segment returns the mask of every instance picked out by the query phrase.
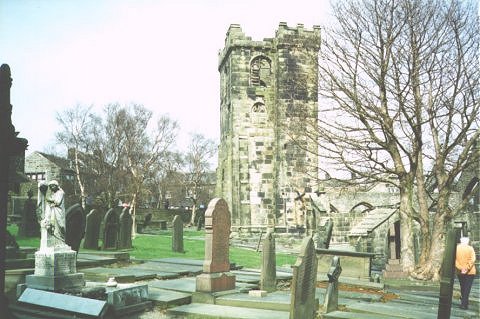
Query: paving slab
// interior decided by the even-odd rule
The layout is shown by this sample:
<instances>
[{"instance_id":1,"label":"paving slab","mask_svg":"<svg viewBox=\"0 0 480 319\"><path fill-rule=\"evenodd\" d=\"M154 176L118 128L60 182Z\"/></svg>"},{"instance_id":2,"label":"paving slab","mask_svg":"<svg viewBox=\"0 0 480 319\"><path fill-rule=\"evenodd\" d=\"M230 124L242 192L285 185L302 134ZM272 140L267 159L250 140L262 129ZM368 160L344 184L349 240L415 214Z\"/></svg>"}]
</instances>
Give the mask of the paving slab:
<instances>
[{"instance_id":1,"label":"paving slab","mask_svg":"<svg viewBox=\"0 0 480 319\"><path fill-rule=\"evenodd\" d=\"M148 299L158 306L167 307L177 306L191 303L192 298L191 294L178 292L174 291L149 287L149 294Z\"/></svg>"},{"instance_id":2,"label":"paving slab","mask_svg":"<svg viewBox=\"0 0 480 319\"><path fill-rule=\"evenodd\" d=\"M270 310L254 309L235 307L218 305L193 303L191 304L177 307L169 309L167 313L174 315L180 315L187 316L187 318L217 318L240 319L289 319L289 312Z\"/></svg>"}]
</instances>

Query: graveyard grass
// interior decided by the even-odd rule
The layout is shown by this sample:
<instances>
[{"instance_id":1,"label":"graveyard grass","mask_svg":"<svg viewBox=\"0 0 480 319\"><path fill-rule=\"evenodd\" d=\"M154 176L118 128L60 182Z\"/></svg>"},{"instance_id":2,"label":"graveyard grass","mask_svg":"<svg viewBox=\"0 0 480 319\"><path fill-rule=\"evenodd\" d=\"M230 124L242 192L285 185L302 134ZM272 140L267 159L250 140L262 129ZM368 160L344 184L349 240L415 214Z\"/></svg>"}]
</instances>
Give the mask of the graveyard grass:
<instances>
[{"instance_id":1,"label":"graveyard grass","mask_svg":"<svg viewBox=\"0 0 480 319\"><path fill-rule=\"evenodd\" d=\"M131 257L137 259L154 259L172 257L204 260L204 247L205 243L204 236L204 231L190 230L186 228L184 231L184 247L185 253L180 253L172 252L172 238L171 233L167 231L163 234L157 235L137 234L137 236L133 241L133 249L129 251ZM262 254L254 250L234 247L230 246L230 262L248 268L255 268L260 269L261 265ZM277 266L281 266L294 265L297 256L277 253L276 258ZM17 243L22 247L39 247L40 238L21 238L16 237ZM11 225L7 227L11 234L16 236L18 229L16 225ZM80 252L88 253L91 250L80 248ZM81 247L84 245L82 241Z\"/></svg>"}]
</instances>

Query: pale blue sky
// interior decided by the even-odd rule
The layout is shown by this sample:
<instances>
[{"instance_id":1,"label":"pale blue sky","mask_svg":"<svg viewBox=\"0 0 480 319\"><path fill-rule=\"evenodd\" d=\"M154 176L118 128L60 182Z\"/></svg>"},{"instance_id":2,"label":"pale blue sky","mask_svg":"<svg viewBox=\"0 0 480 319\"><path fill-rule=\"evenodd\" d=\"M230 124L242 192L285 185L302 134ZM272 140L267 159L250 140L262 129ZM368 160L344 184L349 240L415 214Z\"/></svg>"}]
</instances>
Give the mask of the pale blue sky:
<instances>
[{"instance_id":1,"label":"pale blue sky","mask_svg":"<svg viewBox=\"0 0 480 319\"><path fill-rule=\"evenodd\" d=\"M226 33L231 23L239 23L246 34L256 40L274 36L280 22L287 22L290 27L302 22L308 30L315 25L324 25L328 16L328 0L273 0L269 1L251 0L173 0L169 1L125 0L108 1L96 0L1 0L0 5L0 63L10 64L13 80L11 100L13 105L13 122L20 136L29 139L29 152L43 150L54 142L54 132L59 128L55 118L55 113L77 104L92 105L100 112L103 106L110 102L128 103L133 102L142 104L156 114L168 114L179 122L181 129L178 146L182 149L187 145L189 132L197 132L219 141L219 77L217 69L218 51L223 48Z\"/></svg>"}]
</instances>

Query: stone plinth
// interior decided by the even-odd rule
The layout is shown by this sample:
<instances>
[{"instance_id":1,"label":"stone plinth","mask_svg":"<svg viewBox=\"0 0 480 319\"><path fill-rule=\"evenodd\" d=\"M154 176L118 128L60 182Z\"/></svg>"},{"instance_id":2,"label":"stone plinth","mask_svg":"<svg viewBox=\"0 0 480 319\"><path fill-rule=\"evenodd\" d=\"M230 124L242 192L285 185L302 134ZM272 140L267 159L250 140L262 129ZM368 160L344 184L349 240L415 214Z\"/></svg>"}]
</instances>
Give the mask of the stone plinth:
<instances>
[{"instance_id":1,"label":"stone plinth","mask_svg":"<svg viewBox=\"0 0 480 319\"><path fill-rule=\"evenodd\" d=\"M227 290L233 290L235 287L235 275L228 272L223 272L219 273L206 273L196 276L196 291L201 292L217 292Z\"/></svg>"},{"instance_id":2,"label":"stone plinth","mask_svg":"<svg viewBox=\"0 0 480 319\"><path fill-rule=\"evenodd\" d=\"M66 289L78 288L84 286L85 282L83 277L83 273L76 273L76 252L70 249L70 247L65 245L66 246L49 247L43 248L35 253L35 271L33 275L26 275L26 287L44 290L55 291Z\"/></svg>"}]
</instances>

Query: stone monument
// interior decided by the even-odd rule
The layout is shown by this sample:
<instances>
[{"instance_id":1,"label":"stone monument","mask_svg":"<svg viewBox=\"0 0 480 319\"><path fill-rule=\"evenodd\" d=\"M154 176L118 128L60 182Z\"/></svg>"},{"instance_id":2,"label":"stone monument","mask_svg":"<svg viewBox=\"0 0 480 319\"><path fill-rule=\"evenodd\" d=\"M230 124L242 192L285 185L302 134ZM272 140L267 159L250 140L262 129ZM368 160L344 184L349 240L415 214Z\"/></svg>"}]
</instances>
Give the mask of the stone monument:
<instances>
[{"instance_id":1,"label":"stone monument","mask_svg":"<svg viewBox=\"0 0 480 319\"><path fill-rule=\"evenodd\" d=\"M172 251L174 252L178 252L183 253L184 251L183 238L183 221L181 217L182 216L176 215L175 216L172 223L173 224L172 235Z\"/></svg>"},{"instance_id":2,"label":"stone monument","mask_svg":"<svg viewBox=\"0 0 480 319\"><path fill-rule=\"evenodd\" d=\"M76 252L69 247L65 242L65 220L64 193L56 181L51 181L48 187L44 182L39 183L37 200L42 219L41 224L41 237L40 248L35 254L35 270L33 275L26 275L26 286L29 288L34 288L43 290L56 291L83 287L85 283L82 273L76 273ZM47 198L47 189L50 188L50 196Z\"/></svg>"},{"instance_id":3,"label":"stone monument","mask_svg":"<svg viewBox=\"0 0 480 319\"><path fill-rule=\"evenodd\" d=\"M266 236L263 241L262 250L262 264L260 286L261 290L264 290L268 292L272 292L276 290L276 256L275 239L273 231L268 231Z\"/></svg>"},{"instance_id":4,"label":"stone monument","mask_svg":"<svg viewBox=\"0 0 480 319\"><path fill-rule=\"evenodd\" d=\"M101 218L100 214L96 209L92 209L86 217L86 221L85 238L83 248L87 249L91 249L98 250L98 242L100 230L101 222Z\"/></svg>"},{"instance_id":5,"label":"stone monument","mask_svg":"<svg viewBox=\"0 0 480 319\"><path fill-rule=\"evenodd\" d=\"M326 291L324 305L324 313L328 313L334 311L338 309L338 280L340 275L342 271L340 264L340 259L338 256L334 256L331 263L331 266L327 274L329 283Z\"/></svg>"},{"instance_id":6,"label":"stone monument","mask_svg":"<svg viewBox=\"0 0 480 319\"><path fill-rule=\"evenodd\" d=\"M203 274L196 276L196 292L209 292L209 293L235 289L235 276L230 273L229 250L229 239L231 223L229 210L226 201L221 198L213 198L209 204L205 216L205 259L203 265Z\"/></svg>"},{"instance_id":7,"label":"stone monument","mask_svg":"<svg viewBox=\"0 0 480 319\"><path fill-rule=\"evenodd\" d=\"M292 266L293 270L293 275L291 289L290 319L311 319L315 318L315 313L318 306L317 300L315 297L316 281L318 262L312 237L307 237L303 240L300 254L297 259L296 263Z\"/></svg>"}]
</instances>

